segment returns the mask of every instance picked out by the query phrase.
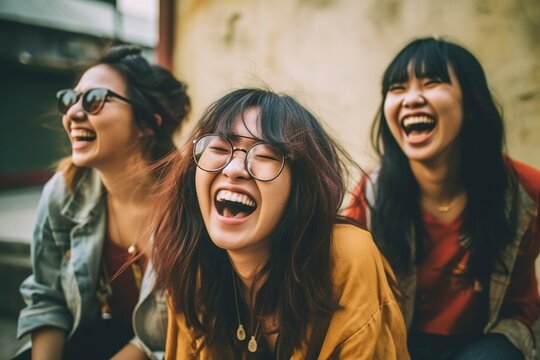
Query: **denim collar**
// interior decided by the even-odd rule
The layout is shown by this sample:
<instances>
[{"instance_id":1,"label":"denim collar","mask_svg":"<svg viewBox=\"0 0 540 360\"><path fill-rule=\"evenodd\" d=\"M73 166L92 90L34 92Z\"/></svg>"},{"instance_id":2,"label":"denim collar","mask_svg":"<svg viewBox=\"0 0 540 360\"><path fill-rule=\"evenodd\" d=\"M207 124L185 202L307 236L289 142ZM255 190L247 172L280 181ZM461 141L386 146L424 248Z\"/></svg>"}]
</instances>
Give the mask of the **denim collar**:
<instances>
[{"instance_id":1,"label":"denim collar","mask_svg":"<svg viewBox=\"0 0 540 360\"><path fill-rule=\"evenodd\" d=\"M94 169L86 168L81 170L83 173L77 184L75 193L67 191L66 196L63 200L61 210L61 214L68 219L78 223L85 222L96 215L100 206L99 206L105 199L106 195L106 191L101 181L98 171Z\"/></svg>"}]
</instances>

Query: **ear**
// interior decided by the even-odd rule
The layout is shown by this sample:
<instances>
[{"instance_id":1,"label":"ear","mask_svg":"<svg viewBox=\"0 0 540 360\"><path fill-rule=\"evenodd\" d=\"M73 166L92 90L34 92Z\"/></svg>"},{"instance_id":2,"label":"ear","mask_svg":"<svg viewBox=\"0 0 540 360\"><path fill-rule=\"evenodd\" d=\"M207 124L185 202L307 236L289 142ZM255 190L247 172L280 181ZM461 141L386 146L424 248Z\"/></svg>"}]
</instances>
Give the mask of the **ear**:
<instances>
[{"instance_id":1,"label":"ear","mask_svg":"<svg viewBox=\"0 0 540 360\"><path fill-rule=\"evenodd\" d=\"M139 136L142 137L146 137L155 135L155 134L154 130L150 127L146 127L145 129L140 132ZM154 120L158 128L161 126L162 122L162 117L158 114L154 114Z\"/></svg>"},{"instance_id":2,"label":"ear","mask_svg":"<svg viewBox=\"0 0 540 360\"><path fill-rule=\"evenodd\" d=\"M154 119L156 123L158 128L161 127L162 123L162 117L158 114L154 114Z\"/></svg>"}]
</instances>

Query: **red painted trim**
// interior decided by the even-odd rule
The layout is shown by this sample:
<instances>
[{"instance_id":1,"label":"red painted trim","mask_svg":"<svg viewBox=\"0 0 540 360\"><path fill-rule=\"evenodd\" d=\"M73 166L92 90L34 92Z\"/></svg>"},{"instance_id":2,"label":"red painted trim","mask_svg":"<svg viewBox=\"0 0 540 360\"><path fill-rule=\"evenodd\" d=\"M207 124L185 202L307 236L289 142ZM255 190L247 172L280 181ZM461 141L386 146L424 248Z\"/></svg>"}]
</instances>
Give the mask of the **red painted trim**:
<instances>
[{"instance_id":1,"label":"red painted trim","mask_svg":"<svg viewBox=\"0 0 540 360\"><path fill-rule=\"evenodd\" d=\"M174 33L175 15L175 0L159 0L159 38L156 50L157 63L167 69L172 71Z\"/></svg>"},{"instance_id":2,"label":"red painted trim","mask_svg":"<svg viewBox=\"0 0 540 360\"><path fill-rule=\"evenodd\" d=\"M0 174L0 190L5 190L9 189L25 187L42 185L48 180L49 180L54 173L54 171L50 170L45 170L41 171L29 172L24 173L8 174Z\"/></svg>"}]
</instances>

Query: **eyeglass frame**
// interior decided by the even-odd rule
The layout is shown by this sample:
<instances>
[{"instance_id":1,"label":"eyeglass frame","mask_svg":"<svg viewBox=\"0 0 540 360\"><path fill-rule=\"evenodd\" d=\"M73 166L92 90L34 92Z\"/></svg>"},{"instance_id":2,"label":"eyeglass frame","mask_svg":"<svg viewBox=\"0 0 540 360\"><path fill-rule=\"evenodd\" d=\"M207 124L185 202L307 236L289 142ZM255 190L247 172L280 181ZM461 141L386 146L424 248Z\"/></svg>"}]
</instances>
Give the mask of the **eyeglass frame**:
<instances>
[{"instance_id":1,"label":"eyeglass frame","mask_svg":"<svg viewBox=\"0 0 540 360\"><path fill-rule=\"evenodd\" d=\"M222 134L218 133L208 133L197 138L192 141L193 146L192 151L193 158L197 167L204 171L213 173L221 171L229 165L233 159L235 151L240 151L245 153L244 160L244 167L250 176L254 179L261 182L269 182L274 180L279 177L283 170L285 166L286 160L293 158L288 154L283 153L276 145L269 142L259 139L247 136L237 135L232 136L236 138L241 138L253 140L258 140L257 142L251 145L246 149L239 148L235 148L234 146L228 137ZM282 156L283 160L282 161L281 166L276 176L268 180L262 180L253 175L251 171L248 166L248 157L247 155L251 149L260 144L270 145L278 150ZM196 147L196 143L202 139L208 136L217 136L221 138L227 142L232 150L228 160L226 161L224 165L214 170L208 170L201 167L198 162L196 156L195 151Z\"/></svg>"},{"instance_id":2,"label":"eyeglass frame","mask_svg":"<svg viewBox=\"0 0 540 360\"><path fill-rule=\"evenodd\" d=\"M76 92L73 88L68 88L59 90L56 94L58 111L63 115L66 115L69 110L82 99L85 95L91 91L100 90L105 90L106 92L102 102L99 107L96 111L92 112L87 111L84 107L84 105L81 106L84 113L90 115L95 115L101 111L109 97L115 97L122 100L131 105L134 103L129 99L109 89L100 87L88 89L82 92ZM75 95L75 101L72 105L67 108L65 113L60 110L60 106L61 97L71 90Z\"/></svg>"}]
</instances>

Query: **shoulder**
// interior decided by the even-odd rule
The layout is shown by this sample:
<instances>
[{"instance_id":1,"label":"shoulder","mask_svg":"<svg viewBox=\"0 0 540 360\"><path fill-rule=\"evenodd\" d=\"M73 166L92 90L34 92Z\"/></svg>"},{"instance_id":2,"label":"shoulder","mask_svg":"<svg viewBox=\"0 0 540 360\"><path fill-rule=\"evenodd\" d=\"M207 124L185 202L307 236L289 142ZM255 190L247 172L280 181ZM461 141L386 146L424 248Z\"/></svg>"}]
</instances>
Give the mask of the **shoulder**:
<instances>
[{"instance_id":1,"label":"shoulder","mask_svg":"<svg viewBox=\"0 0 540 360\"><path fill-rule=\"evenodd\" d=\"M57 209L59 212L65 202L71 197L71 194L65 183L64 175L62 171L57 171L47 182L44 186L41 196L40 204L45 205L52 210Z\"/></svg>"},{"instance_id":2,"label":"shoulder","mask_svg":"<svg viewBox=\"0 0 540 360\"><path fill-rule=\"evenodd\" d=\"M349 258L356 259L356 257L366 253L370 253L377 250L370 233L369 232L351 224L337 224L334 226L332 239L334 251L334 256L344 260Z\"/></svg>"},{"instance_id":3,"label":"shoulder","mask_svg":"<svg viewBox=\"0 0 540 360\"><path fill-rule=\"evenodd\" d=\"M391 348L406 349L405 335L406 331L402 316L387 279L385 262L372 239L370 233L352 225L336 225L334 229L333 244L333 256L334 270L332 275L334 296L342 307L333 314L321 353L321 357L329 358L338 354L340 358L387 358L384 348L391 352Z\"/></svg>"},{"instance_id":4,"label":"shoulder","mask_svg":"<svg viewBox=\"0 0 540 360\"><path fill-rule=\"evenodd\" d=\"M383 286L387 285L384 262L380 253L369 232L353 225L343 224L339 224L334 226L333 239L333 244L332 258L334 266L333 278L335 283L338 287L351 285L354 286L359 286L367 290L372 287Z\"/></svg>"},{"instance_id":5,"label":"shoulder","mask_svg":"<svg viewBox=\"0 0 540 360\"><path fill-rule=\"evenodd\" d=\"M531 166L515 160L510 159L510 163L516 172L518 180L525 190L531 197L537 201L540 199L540 170L537 169Z\"/></svg>"},{"instance_id":6,"label":"shoulder","mask_svg":"<svg viewBox=\"0 0 540 360\"><path fill-rule=\"evenodd\" d=\"M42 212L45 209L54 215L59 215L67 210L71 212L79 212L85 209L83 204L98 202L99 195L102 191L102 187L99 173L95 170L89 168L84 170L75 192L71 191L66 184L64 175L62 171L56 172L50 180L44 186L41 196L39 208Z\"/></svg>"}]
</instances>

